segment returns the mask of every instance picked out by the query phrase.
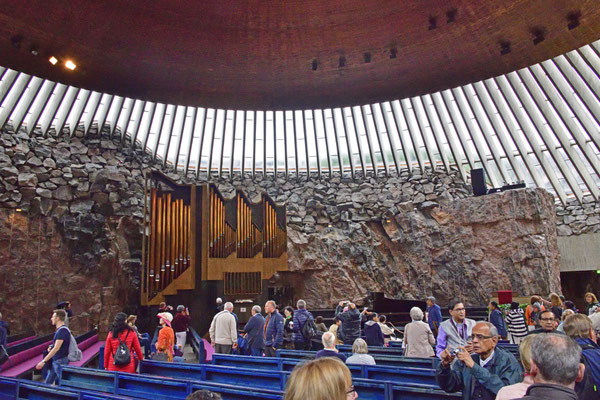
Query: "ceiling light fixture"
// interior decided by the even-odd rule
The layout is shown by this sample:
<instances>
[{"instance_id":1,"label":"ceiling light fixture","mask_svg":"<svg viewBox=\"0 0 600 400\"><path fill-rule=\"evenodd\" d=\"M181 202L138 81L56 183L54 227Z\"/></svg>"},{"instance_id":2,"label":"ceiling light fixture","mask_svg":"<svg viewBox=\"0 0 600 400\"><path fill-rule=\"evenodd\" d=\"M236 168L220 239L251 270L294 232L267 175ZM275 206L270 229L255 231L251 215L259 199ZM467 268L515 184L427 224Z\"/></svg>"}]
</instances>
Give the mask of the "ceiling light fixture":
<instances>
[{"instance_id":1,"label":"ceiling light fixture","mask_svg":"<svg viewBox=\"0 0 600 400\"><path fill-rule=\"evenodd\" d=\"M58 59L56 57L52 56L49 58L49 62L53 65L56 65L58 61Z\"/></svg>"},{"instance_id":2,"label":"ceiling light fixture","mask_svg":"<svg viewBox=\"0 0 600 400\"><path fill-rule=\"evenodd\" d=\"M67 60L65 63L65 67L71 70L74 70L76 68L76 64L74 64L71 60Z\"/></svg>"}]
</instances>

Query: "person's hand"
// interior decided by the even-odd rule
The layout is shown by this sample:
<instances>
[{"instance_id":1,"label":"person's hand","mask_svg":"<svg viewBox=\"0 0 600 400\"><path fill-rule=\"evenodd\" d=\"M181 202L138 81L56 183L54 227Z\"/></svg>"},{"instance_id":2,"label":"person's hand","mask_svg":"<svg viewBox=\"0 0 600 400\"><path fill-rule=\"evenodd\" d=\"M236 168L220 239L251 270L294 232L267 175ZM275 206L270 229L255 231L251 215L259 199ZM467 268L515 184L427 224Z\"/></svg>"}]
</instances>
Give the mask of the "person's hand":
<instances>
[{"instance_id":1,"label":"person's hand","mask_svg":"<svg viewBox=\"0 0 600 400\"><path fill-rule=\"evenodd\" d=\"M215 345L215 342L213 341L211 341L211 345L214 349Z\"/></svg>"},{"instance_id":2,"label":"person's hand","mask_svg":"<svg viewBox=\"0 0 600 400\"><path fill-rule=\"evenodd\" d=\"M472 342L468 342L464 347L465 350L470 354L471 354L475 351L473 351L473 346Z\"/></svg>"},{"instance_id":3,"label":"person's hand","mask_svg":"<svg viewBox=\"0 0 600 400\"><path fill-rule=\"evenodd\" d=\"M340 307L343 307L344 305L344 301L340 301L339 304Z\"/></svg>"},{"instance_id":4,"label":"person's hand","mask_svg":"<svg viewBox=\"0 0 600 400\"><path fill-rule=\"evenodd\" d=\"M237 341L236 343L233 343L233 349L237 349L238 347Z\"/></svg>"},{"instance_id":5,"label":"person's hand","mask_svg":"<svg viewBox=\"0 0 600 400\"><path fill-rule=\"evenodd\" d=\"M465 347L459 347L460 351L457 356L457 358L465 364L468 368L472 368L474 365L474 361L471 357L469 353L466 349Z\"/></svg>"},{"instance_id":6,"label":"person's hand","mask_svg":"<svg viewBox=\"0 0 600 400\"><path fill-rule=\"evenodd\" d=\"M451 364L455 357L456 356L452 355L448 349L447 347L440 355L442 361L442 365L445 367L447 367Z\"/></svg>"},{"instance_id":7,"label":"person's hand","mask_svg":"<svg viewBox=\"0 0 600 400\"><path fill-rule=\"evenodd\" d=\"M275 352L277 349L276 347L272 347L272 348Z\"/></svg>"},{"instance_id":8,"label":"person's hand","mask_svg":"<svg viewBox=\"0 0 600 400\"><path fill-rule=\"evenodd\" d=\"M41 370L45 364L45 362L44 361L40 361L36 366L35 369L37 370Z\"/></svg>"}]
</instances>

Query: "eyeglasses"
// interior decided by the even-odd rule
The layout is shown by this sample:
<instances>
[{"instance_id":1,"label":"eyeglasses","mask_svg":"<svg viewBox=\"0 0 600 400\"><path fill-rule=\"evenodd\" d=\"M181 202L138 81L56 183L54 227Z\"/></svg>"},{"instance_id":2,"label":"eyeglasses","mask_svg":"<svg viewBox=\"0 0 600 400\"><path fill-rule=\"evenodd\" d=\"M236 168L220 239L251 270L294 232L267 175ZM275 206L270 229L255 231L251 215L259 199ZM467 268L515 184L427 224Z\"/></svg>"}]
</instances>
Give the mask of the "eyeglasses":
<instances>
[{"instance_id":1,"label":"eyeglasses","mask_svg":"<svg viewBox=\"0 0 600 400\"><path fill-rule=\"evenodd\" d=\"M458 308L453 310L455 312L462 312L467 310L464 308Z\"/></svg>"},{"instance_id":2,"label":"eyeglasses","mask_svg":"<svg viewBox=\"0 0 600 400\"><path fill-rule=\"evenodd\" d=\"M354 399L357 394L354 386L352 385L346 393L348 398Z\"/></svg>"},{"instance_id":3,"label":"eyeglasses","mask_svg":"<svg viewBox=\"0 0 600 400\"><path fill-rule=\"evenodd\" d=\"M474 334L468 337L468 341L471 341L476 338L479 341L487 339L493 338L493 336L487 336L479 334Z\"/></svg>"},{"instance_id":4,"label":"eyeglasses","mask_svg":"<svg viewBox=\"0 0 600 400\"><path fill-rule=\"evenodd\" d=\"M555 318L540 318L540 321L555 321Z\"/></svg>"}]
</instances>

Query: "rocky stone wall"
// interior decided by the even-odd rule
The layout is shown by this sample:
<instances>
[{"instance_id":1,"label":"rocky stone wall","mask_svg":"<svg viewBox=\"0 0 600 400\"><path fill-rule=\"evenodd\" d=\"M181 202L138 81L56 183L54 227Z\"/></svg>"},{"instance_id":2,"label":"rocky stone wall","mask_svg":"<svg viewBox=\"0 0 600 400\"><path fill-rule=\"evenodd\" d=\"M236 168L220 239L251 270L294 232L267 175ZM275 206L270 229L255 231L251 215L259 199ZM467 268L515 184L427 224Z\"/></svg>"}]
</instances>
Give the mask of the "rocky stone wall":
<instances>
[{"instance_id":1,"label":"rocky stone wall","mask_svg":"<svg viewBox=\"0 0 600 400\"><path fill-rule=\"evenodd\" d=\"M261 177L211 178L225 196L233 196L237 188L242 188L255 202L264 191L277 201L287 203L289 272L272 277L272 284L296 282L296 294L307 298L310 307L329 307L339 300L351 297L358 300L370 291L384 291L388 297L414 299L431 293L442 300L459 295L472 304L482 304L497 289L512 289L523 294L559 290L556 220L552 196L542 190L521 190L474 199L457 172L429 172L353 179L349 177ZM160 167L149 159L94 128L85 139L79 129L70 138L66 131L58 136L30 137L23 131L15 133L9 126L0 136L0 256L3 277L0 281L3 313L15 326L48 329L48 313L59 300L71 300L82 330L97 323L105 328L117 310L134 311L138 303L139 269L141 262L141 222L143 206L143 170ZM197 182L195 177L183 177L166 170L170 177L181 183Z\"/></svg>"},{"instance_id":2,"label":"rocky stone wall","mask_svg":"<svg viewBox=\"0 0 600 400\"><path fill-rule=\"evenodd\" d=\"M591 196L586 196L582 204L575 199L570 200L566 205L557 205L557 234L560 236L569 236L600 232L600 203L595 201Z\"/></svg>"}]
</instances>

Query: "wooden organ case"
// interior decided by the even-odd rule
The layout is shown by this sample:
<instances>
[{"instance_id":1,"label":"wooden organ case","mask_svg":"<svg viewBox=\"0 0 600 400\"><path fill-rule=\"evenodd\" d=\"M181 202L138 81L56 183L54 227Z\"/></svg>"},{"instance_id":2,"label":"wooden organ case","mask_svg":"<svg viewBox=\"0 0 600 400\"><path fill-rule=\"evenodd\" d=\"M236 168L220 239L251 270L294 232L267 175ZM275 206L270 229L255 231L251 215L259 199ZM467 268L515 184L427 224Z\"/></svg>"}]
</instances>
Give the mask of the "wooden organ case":
<instances>
[{"instance_id":1,"label":"wooden organ case","mask_svg":"<svg viewBox=\"0 0 600 400\"><path fill-rule=\"evenodd\" d=\"M269 279L278 271L287 271L287 242L285 205L277 205L267 194L262 194L259 202L253 204L244 193L238 190L233 198L225 198L214 184L190 185L179 185L161 173L154 171L146 175L145 188L143 254L143 265L141 279L141 305L157 305L168 296L175 296L181 291L193 292L197 297L208 282L216 282L218 289L216 294L231 297L252 297L263 293L263 281Z\"/></svg>"}]
</instances>

